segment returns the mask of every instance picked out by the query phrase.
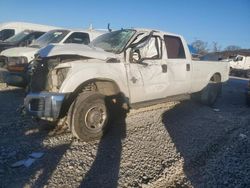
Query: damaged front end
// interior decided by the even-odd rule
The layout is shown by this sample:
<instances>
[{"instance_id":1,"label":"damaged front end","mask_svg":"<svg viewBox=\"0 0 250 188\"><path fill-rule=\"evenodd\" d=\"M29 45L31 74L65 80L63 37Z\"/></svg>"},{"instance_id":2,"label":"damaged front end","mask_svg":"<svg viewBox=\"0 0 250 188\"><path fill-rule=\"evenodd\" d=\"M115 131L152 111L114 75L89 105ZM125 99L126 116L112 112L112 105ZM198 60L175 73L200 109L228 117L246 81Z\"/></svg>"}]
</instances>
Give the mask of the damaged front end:
<instances>
[{"instance_id":1,"label":"damaged front end","mask_svg":"<svg viewBox=\"0 0 250 188\"><path fill-rule=\"evenodd\" d=\"M66 63L77 60L86 59L86 58L80 56L72 55L63 55L65 56L60 56L45 58L38 58L30 64L28 72L30 78L29 89L30 92L45 92L43 91L50 92L58 92L62 84L69 72L71 68L70 64Z\"/></svg>"},{"instance_id":2,"label":"damaged front end","mask_svg":"<svg viewBox=\"0 0 250 188\"><path fill-rule=\"evenodd\" d=\"M66 93L59 93L59 89L66 78L71 68L69 63L68 65L67 61L78 60L82 57L74 56L61 56L63 57L44 58L40 59L38 58L30 64L28 72L30 77L29 90L29 94L26 96L24 104L27 113L31 115L42 119L51 120L56 120L60 117L62 109L63 101L67 100L68 94Z\"/></svg>"}]
</instances>

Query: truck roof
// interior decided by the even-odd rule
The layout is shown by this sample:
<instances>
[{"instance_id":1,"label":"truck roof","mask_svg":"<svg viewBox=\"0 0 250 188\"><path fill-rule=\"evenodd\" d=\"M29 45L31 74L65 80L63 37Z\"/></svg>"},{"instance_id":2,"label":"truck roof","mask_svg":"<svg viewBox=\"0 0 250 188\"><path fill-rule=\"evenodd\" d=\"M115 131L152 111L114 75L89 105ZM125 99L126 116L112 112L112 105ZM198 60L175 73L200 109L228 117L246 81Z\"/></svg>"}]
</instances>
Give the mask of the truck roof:
<instances>
[{"instance_id":1,"label":"truck roof","mask_svg":"<svg viewBox=\"0 0 250 188\"><path fill-rule=\"evenodd\" d=\"M176 34L169 32L167 32L159 30L154 29L142 28L130 28L136 30L138 32L149 32L153 31L163 34L175 36L182 37L181 35Z\"/></svg>"},{"instance_id":2,"label":"truck roof","mask_svg":"<svg viewBox=\"0 0 250 188\"><path fill-rule=\"evenodd\" d=\"M58 27L45 25L39 24L30 23L26 22L5 22L0 24L0 29L5 29L3 28L10 29L15 28L19 29L23 29L23 30L27 29L34 30L43 31L45 32L50 30L60 28Z\"/></svg>"}]
</instances>

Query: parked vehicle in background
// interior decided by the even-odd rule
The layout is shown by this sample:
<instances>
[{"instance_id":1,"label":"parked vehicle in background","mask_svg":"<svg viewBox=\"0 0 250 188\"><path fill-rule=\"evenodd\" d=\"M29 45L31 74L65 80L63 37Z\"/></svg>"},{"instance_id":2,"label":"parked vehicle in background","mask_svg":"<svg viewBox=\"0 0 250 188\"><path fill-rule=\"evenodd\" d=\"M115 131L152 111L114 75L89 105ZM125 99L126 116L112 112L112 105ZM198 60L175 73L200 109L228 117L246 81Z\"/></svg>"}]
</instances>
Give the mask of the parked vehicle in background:
<instances>
[{"instance_id":1,"label":"parked vehicle in background","mask_svg":"<svg viewBox=\"0 0 250 188\"><path fill-rule=\"evenodd\" d=\"M33 42L34 40L38 38L46 32L41 31L27 30L26 30L19 33L0 43L0 52L4 51L4 50L18 46L27 46Z\"/></svg>"},{"instance_id":2,"label":"parked vehicle in background","mask_svg":"<svg viewBox=\"0 0 250 188\"><path fill-rule=\"evenodd\" d=\"M234 59L229 62L230 64L230 73L233 75L239 76L243 76L249 78L250 78L250 56L237 55Z\"/></svg>"},{"instance_id":3,"label":"parked vehicle in background","mask_svg":"<svg viewBox=\"0 0 250 188\"><path fill-rule=\"evenodd\" d=\"M98 36L106 32L103 31L89 30L77 30L59 29L57 30L52 30L46 33L36 40L30 45L27 47L18 47L9 49L1 52L0 59L5 59L4 67L8 70L1 70L5 72L2 79L2 80L9 85L13 86L26 87L29 79L26 73L29 65L34 59L36 54L40 49L45 47L49 51L54 48L54 45L48 45L51 44L56 44L58 45L74 43L83 45L87 45L91 41Z\"/></svg>"},{"instance_id":4,"label":"parked vehicle in background","mask_svg":"<svg viewBox=\"0 0 250 188\"><path fill-rule=\"evenodd\" d=\"M0 41L3 41L25 30L33 30L46 32L53 29L56 29L56 27L44 25L31 23L23 22L5 22L0 24Z\"/></svg>"},{"instance_id":5,"label":"parked vehicle in background","mask_svg":"<svg viewBox=\"0 0 250 188\"><path fill-rule=\"evenodd\" d=\"M56 50L52 49L49 53L39 53L40 57L37 61L32 64L33 68L30 86L30 92L25 99L25 107L28 113L39 118L54 121L61 120L60 122L67 121L74 136L86 141L96 139L102 137L107 127L110 117L116 115L132 108L137 108L173 100L180 100L189 99L192 94L203 103L209 105L213 105L221 91L221 83L227 81L229 77L229 65L227 62L193 61L186 42L182 36L170 33L146 29L123 29L101 35L87 46L79 46L74 53L73 43L72 50Z\"/></svg>"}]
</instances>

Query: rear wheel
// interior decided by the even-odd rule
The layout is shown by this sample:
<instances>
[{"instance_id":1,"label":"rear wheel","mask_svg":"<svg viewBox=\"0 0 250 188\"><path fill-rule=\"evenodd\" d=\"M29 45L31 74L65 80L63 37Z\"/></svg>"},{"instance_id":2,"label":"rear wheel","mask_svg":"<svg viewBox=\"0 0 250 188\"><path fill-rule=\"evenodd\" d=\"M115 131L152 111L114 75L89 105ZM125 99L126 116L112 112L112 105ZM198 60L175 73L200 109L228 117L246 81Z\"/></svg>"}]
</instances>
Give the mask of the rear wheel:
<instances>
[{"instance_id":1,"label":"rear wheel","mask_svg":"<svg viewBox=\"0 0 250 188\"><path fill-rule=\"evenodd\" d=\"M76 100L72 105L70 110L69 111L70 125L72 133L74 136L84 141L86 141L98 139L102 137L106 130L109 116L107 108L105 102L105 96L99 93L95 92L86 92L79 95Z\"/></svg>"},{"instance_id":2,"label":"rear wheel","mask_svg":"<svg viewBox=\"0 0 250 188\"><path fill-rule=\"evenodd\" d=\"M203 104L210 106L212 106L216 101L218 97L221 93L222 83L221 85L221 80L219 75L214 75L211 79L209 83L203 90L198 93L197 92L194 96L194 98Z\"/></svg>"}]
</instances>

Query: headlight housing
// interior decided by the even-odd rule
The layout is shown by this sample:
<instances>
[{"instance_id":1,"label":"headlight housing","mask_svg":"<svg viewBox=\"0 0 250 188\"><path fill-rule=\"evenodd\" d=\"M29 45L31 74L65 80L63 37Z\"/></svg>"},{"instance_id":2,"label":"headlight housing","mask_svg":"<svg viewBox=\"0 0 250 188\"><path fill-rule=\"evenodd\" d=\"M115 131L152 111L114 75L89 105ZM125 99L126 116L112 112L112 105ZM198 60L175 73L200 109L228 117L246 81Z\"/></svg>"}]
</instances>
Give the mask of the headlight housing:
<instances>
[{"instance_id":1,"label":"headlight housing","mask_svg":"<svg viewBox=\"0 0 250 188\"><path fill-rule=\"evenodd\" d=\"M27 66L28 62L28 61L27 57L8 57L7 60L7 67L9 71L24 71L26 66Z\"/></svg>"},{"instance_id":2,"label":"headlight housing","mask_svg":"<svg viewBox=\"0 0 250 188\"><path fill-rule=\"evenodd\" d=\"M68 74L69 70L70 72L71 67L59 67L61 68L56 68L51 71L48 75L47 83L51 91L52 90L53 92L57 92L60 88L62 84L66 78Z\"/></svg>"},{"instance_id":3,"label":"headlight housing","mask_svg":"<svg viewBox=\"0 0 250 188\"><path fill-rule=\"evenodd\" d=\"M22 57L8 57L7 61L9 66L17 65L22 64L27 64L28 62L28 61L27 57L20 56Z\"/></svg>"},{"instance_id":4,"label":"headlight housing","mask_svg":"<svg viewBox=\"0 0 250 188\"><path fill-rule=\"evenodd\" d=\"M56 70L57 78L57 88L58 90L61 86L64 80L65 80L68 73L70 69L69 67L65 68L61 68Z\"/></svg>"}]
</instances>

